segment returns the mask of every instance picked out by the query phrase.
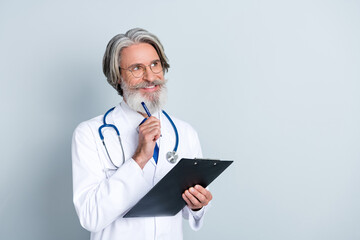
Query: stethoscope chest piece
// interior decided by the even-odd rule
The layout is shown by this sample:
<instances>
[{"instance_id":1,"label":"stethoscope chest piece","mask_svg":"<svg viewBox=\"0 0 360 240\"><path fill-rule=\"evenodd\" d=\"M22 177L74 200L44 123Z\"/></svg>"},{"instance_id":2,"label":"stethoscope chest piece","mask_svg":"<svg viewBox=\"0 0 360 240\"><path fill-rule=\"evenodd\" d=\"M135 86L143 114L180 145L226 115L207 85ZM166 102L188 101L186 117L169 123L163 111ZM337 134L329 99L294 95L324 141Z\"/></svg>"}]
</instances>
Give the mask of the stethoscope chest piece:
<instances>
[{"instance_id":1,"label":"stethoscope chest piece","mask_svg":"<svg viewBox=\"0 0 360 240\"><path fill-rule=\"evenodd\" d=\"M178 158L178 156L175 151L171 151L167 153L166 156L166 157L168 161L169 162L173 164L176 163L176 162Z\"/></svg>"}]
</instances>

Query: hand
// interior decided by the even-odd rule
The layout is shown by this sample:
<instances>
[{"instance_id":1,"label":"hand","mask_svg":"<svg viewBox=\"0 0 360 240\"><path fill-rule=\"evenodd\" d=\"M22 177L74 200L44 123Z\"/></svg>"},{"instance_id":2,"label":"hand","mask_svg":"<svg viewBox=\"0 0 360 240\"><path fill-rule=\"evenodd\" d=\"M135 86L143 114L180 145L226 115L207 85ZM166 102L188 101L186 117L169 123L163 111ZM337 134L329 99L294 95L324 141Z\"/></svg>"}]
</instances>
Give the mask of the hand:
<instances>
[{"instance_id":1,"label":"hand","mask_svg":"<svg viewBox=\"0 0 360 240\"><path fill-rule=\"evenodd\" d=\"M144 123L139 126L139 135L138 146L133 156L133 158L139 165L142 169L151 158L152 158L154 150L155 145L158 138L160 137L161 133L160 127L160 123L159 119L155 118L156 117L150 116Z\"/></svg>"},{"instance_id":2,"label":"hand","mask_svg":"<svg viewBox=\"0 0 360 240\"><path fill-rule=\"evenodd\" d=\"M183 198L187 204L188 207L193 210L199 210L204 206L205 206L212 200L212 196L211 192L199 185L195 185L195 187L192 187L185 191L182 195Z\"/></svg>"}]
</instances>

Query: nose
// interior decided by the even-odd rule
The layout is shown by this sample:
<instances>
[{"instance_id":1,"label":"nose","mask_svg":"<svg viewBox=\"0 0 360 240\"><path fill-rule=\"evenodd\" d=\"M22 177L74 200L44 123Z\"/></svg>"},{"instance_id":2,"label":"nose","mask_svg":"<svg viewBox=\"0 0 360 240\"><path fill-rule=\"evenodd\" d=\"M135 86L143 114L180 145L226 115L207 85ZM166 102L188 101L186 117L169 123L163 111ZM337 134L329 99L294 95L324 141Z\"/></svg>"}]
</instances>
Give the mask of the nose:
<instances>
[{"instance_id":1,"label":"nose","mask_svg":"<svg viewBox=\"0 0 360 240\"><path fill-rule=\"evenodd\" d=\"M151 82L157 79L157 77L155 73L153 73L153 72L150 67L151 66L146 66L143 77L145 81L146 80Z\"/></svg>"}]
</instances>

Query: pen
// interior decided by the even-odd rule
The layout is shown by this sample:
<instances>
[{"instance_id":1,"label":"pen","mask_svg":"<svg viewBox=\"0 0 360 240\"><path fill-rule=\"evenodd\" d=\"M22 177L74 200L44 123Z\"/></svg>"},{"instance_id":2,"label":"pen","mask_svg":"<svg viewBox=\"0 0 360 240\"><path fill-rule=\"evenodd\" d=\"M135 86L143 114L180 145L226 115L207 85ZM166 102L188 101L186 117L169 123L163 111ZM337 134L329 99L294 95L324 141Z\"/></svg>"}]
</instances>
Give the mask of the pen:
<instances>
[{"instance_id":1,"label":"pen","mask_svg":"<svg viewBox=\"0 0 360 240\"><path fill-rule=\"evenodd\" d=\"M149 117L151 117L151 114L148 109L145 103L143 102L141 102L142 105L144 109L148 116ZM147 119L148 118L144 118L143 120L139 125L139 126L143 124Z\"/></svg>"},{"instance_id":2,"label":"pen","mask_svg":"<svg viewBox=\"0 0 360 240\"><path fill-rule=\"evenodd\" d=\"M142 105L144 109L148 116L149 117L151 117L151 114L148 109L145 103L143 102L141 102Z\"/></svg>"},{"instance_id":3,"label":"pen","mask_svg":"<svg viewBox=\"0 0 360 240\"><path fill-rule=\"evenodd\" d=\"M149 110L144 102L141 102L142 105L144 109L148 116L149 117L151 117L151 114ZM147 119L146 117L139 125L139 126L144 123ZM159 136L162 137L162 134Z\"/></svg>"}]
</instances>

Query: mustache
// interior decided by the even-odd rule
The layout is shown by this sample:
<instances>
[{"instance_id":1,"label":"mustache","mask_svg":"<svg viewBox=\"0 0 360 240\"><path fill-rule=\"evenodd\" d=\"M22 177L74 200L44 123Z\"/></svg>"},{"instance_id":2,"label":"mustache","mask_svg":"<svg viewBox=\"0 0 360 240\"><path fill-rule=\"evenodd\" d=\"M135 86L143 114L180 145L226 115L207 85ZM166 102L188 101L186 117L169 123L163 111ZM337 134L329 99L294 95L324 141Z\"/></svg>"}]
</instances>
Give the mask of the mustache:
<instances>
[{"instance_id":1,"label":"mustache","mask_svg":"<svg viewBox=\"0 0 360 240\"><path fill-rule=\"evenodd\" d=\"M160 87L166 84L166 80L162 80L159 79L155 80L151 82L142 82L138 84L134 85L129 88L133 89L138 89L147 87L156 86L160 86Z\"/></svg>"}]
</instances>

